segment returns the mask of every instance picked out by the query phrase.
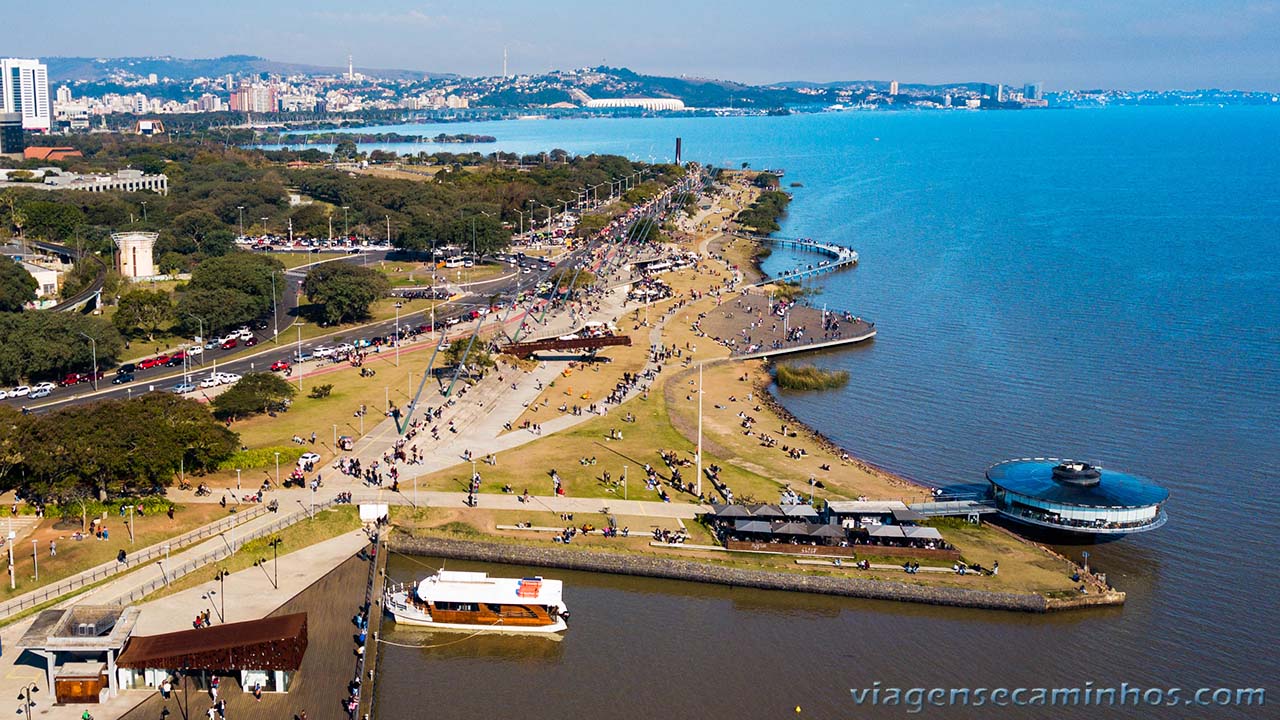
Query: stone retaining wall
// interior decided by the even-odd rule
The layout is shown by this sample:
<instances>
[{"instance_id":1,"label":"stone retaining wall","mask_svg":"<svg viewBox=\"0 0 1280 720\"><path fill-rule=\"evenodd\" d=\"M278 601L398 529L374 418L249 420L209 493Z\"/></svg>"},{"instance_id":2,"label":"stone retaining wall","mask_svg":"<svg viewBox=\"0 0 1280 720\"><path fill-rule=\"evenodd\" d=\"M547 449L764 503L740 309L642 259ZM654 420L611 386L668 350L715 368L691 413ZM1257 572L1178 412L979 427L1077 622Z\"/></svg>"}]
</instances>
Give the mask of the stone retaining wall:
<instances>
[{"instance_id":1,"label":"stone retaining wall","mask_svg":"<svg viewBox=\"0 0 1280 720\"><path fill-rule=\"evenodd\" d=\"M932 587L898 582L731 568L687 560L572 549L560 546L541 547L429 537L410 537L395 532L388 540L388 549L406 554L659 578L763 589L813 593L872 599L922 603L948 606L1030 612L1043 612L1088 606L1123 603L1123 594L1082 596L1079 600L1048 600L1041 595L997 592L947 587Z\"/></svg>"}]
</instances>

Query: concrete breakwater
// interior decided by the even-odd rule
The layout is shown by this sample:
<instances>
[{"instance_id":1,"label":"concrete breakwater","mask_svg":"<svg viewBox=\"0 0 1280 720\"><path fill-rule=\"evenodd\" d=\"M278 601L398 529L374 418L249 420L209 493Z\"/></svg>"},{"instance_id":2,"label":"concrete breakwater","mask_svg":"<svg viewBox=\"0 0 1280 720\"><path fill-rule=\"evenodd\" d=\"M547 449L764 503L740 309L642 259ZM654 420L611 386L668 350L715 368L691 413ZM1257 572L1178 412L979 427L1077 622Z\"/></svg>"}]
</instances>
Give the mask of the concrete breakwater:
<instances>
[{"instance_id":1,"label":"concrete breakwater","mask_svg":"<svg viewBox=\"0 0 1280 720\"><path fill-rule=\"evenodd\" d=\"M395 532L387 541L389 549L398 553L485 562L501 563L708 583L757 589L813 593L859 598L985 609L1028 612L1045 612L1092 606L1123 604L1124 593L1083 596L1078 599L1049 599L1039 595L917 585L899 582L732 568L680 559L572 549L559 546L541 547L429 537L411 537Z\"/></svg>"}]
</instances>

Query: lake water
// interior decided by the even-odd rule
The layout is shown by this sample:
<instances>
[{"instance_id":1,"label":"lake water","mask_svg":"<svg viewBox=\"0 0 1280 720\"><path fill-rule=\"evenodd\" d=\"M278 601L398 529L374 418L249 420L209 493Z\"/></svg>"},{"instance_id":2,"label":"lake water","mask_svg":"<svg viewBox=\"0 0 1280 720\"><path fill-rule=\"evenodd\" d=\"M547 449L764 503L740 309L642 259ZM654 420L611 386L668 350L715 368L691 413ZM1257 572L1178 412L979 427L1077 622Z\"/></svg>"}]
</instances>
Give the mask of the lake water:
<instances>
[{"instance_id":1,"label":"lake water","mask_svg":"<svg viewBox=\"0 0 1280 720\"><path fill-rule=\"evenodd\" d=\"M1124 609L1038 617L903 606L564 573L575 625L561 643L500 640L428 651L389 648L379 708L399 715L411 707L395 688L427 687L440 698L424 706L440 717L571 716L762 718L801 717L895 717L904 710L856 708L848 691L875 682L908 687L1141 685L1183 687L1264 686L1280 674L1275 654L1280 579L1271 550L1280 538L1276 489L1280 448L1280 108L1134 108L1035 112L857 113L760 118L527 121L386 128L398 132L484 132L500 140L474 149L534 152L556 148L669 161L677 135L684 138L685 157L724 166L783 167L784 183L801 182L781 234L839 241L860 251L860 267L818 280L814 300L877 320L880 336L868 346L815 356L816 364L850 371L852 382L841 391L783 394L786 407L861 457L922 482L942 486L980 482L985 466L1008 457L1051 455L1091 460L1151 477L1171 489L1170 523L1158 531L1103 545L1058 548L1076 558L1083 549L1130 599ZM1178 707L1161 713L1173 717L1275 717L1266 710ZM765 264L774 273L812 259L779 250ZM925 709L923 715L974 717L975 709ZM1149 717L1152 710L1112 710L1105 717ZM998 710L1009 717L1044 717L1046 710ZM422 568L392 565L403 576ZM1065 716L1098 717L1096 709Z\"/></svg>"}]
</instances>

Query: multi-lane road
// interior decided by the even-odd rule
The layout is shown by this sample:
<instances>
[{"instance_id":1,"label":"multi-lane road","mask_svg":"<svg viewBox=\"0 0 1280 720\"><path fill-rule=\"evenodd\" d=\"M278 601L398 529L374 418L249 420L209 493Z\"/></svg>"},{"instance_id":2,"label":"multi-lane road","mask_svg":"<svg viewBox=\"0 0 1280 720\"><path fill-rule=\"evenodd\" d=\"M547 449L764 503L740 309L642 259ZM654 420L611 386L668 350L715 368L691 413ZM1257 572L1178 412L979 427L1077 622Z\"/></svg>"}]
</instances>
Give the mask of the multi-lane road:
<instances>
[{"instance_id":1,"label":"multi-lane road","mask_svg":"<svg viewBox=\"0 0 1280 720\"><path fill-rule=\"evenodd\" d=\"M36 412L108 398L123 398L155 390L167 390L183 381L184 375L196 381L210 373L216 365L218 371L242 375L248 372L265 370L277 361L293 362L300 345L285 331L295 323L301 283L310 266L301 266L285 272L285 284L276 317L267 316L264 329L254 329L258 344L247 353L243 345L233 349L206 349L194 359L194 365L136 370L134 382L113 386L114 366L105 369L95 391L91 382L56 388L50 396L35 400L20 396L1 401ZM528 274L512 263L503 262L504 271L499 277L462 286L452 299L437 306L435 314L436 323L470 314L473 309L487 306L495 294L509 304L514 297L516 288L530 288L547 279L554 269L541 270L535 265ZM333 336L340 335L345 338L389 336L394 333L398 321L391 319L355 326L344 326L322 336L302 340L300 349L305 353L317 346L333 343ZM331 262L376 263L386 258L385 250L327 261ZM400 316L400 327L414 327L429 322L420 311ZM277 327L280 335L273 337Z\"/></svg>"}]
</instances>

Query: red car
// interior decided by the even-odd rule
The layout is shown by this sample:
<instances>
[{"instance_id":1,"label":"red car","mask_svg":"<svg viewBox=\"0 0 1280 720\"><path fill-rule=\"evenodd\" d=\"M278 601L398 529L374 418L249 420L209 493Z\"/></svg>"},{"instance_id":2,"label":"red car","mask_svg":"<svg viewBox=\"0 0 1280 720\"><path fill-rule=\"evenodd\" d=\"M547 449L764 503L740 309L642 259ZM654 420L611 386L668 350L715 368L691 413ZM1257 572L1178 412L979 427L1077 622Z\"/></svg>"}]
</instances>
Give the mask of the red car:
<instances>
[{"instance_id":1,"label":"red car","mask_svg":"<svg viewBox=\"0 0 1280 720\"><path fill-rule=\"evenodd\" d=\"M238 346L238 340L235 338L229 338L224 340L220 347L223 349L230 349L234 348Z\"/></svg>"},{"instance_id":2,"label":"red car","mask_svg":"<svg viewBox=\"0 0 1280 720\"><path fill-rule=\"evenodd\" d=\"M252 347L257 345L258 341L256 337L250 337L243 342L246 347Z\"/></svg>"},{"instance_id":3,"label":"red car","mask_svg":"<svg viewBox=\"0 0 1280 720\"><path fill-rule=\"evenodd\" d=\"M161 356L163 357L153 357L144 359L137 364L139 370L144 370L149 369L163 365L167 361L167 357Z\"/></svg>"},{"instance_id":4,"label":"red car","mask_svg":"<svg viewBox=\"0 0 1280 720\"><path fill-rule=\"evenodd\" d=\"M185 351L179 351L168 357L170 358L168 360L165 364L169 366L175 366L182 365L187 360L188 356Z\"/></svg>"},{"instance_id":5,"label":"red car","mask_svg":"<svg viewBox=\"0 0 1280 720\"><path fill-rule=\"evenodd\" d=\"M283 361L277 361L272 364L270 368L273 371L281 371L279 372L287 371L290 367L290 363Z\"/></svg>"},{"instance_id":6,"label":"red car","mask_svg":"<svg viewBox=\"0 0 1280 720\"><path fill-rule=\"evenodd\" d=\"M64 379L61 384L64 386L74 385L84 381L87 378L78 373L69 373Z\"/></svg>"}]
</instances>

